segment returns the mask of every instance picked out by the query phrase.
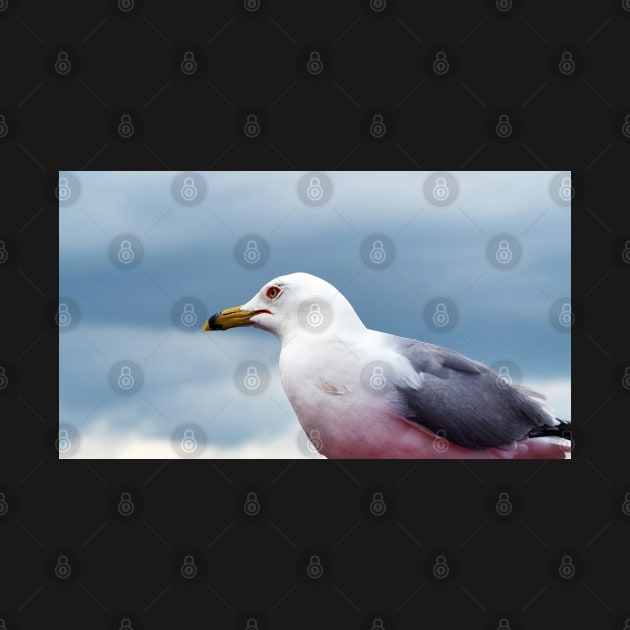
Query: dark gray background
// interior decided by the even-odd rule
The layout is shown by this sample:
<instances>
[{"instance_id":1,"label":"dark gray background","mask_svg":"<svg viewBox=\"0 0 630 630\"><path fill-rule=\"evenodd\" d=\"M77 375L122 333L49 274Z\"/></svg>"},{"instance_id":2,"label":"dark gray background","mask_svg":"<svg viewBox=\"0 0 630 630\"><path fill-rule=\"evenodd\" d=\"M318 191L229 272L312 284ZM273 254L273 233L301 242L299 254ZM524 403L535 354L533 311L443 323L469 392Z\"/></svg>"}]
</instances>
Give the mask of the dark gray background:
<instances>
[{"instance_id":1,"label":"dark gray background","mask_svg":"<svg viewBox=\"0 0 630 630\"><path fill-rule=\"evenodd\" d=\"M37 627L39 617L58 627L134 627L246 627L251 617L259 628L304 627L374 628L375 618L386 628L498 628L505 618L511 628L607 627L622 629L630 613L627 597L630 517L622 510L630 484L626 441L628 396L623 377L630 363L627 336L628 306L623 301L630 265L621 257L630 235L625 189L630 135L624 125L630 106L627 84L630 17L628 2L576 3L513 2L506 13L491 2L417 4L387 1L380 13L369 4L262 2L254 13L235 1L201 7L189 1L165 8L137 1L128 13L116 3L33 3L0 1L0 158L3 204L1 235L7 255L0 266L3 317L0 467L0 617L8 629ZM289 167L304 170L365 169L543 169L572 171L574 248L573 263L573 417L576 448L571 462L299 462L59 462L57 458L57 200L54 194L59 169L252 169ZM241 133L249 114L256 113L261 131L254 138ZM319 557L324 574L314 581L305 569L313 555ZM192 75L181 71L185 51L193 50L198 67ZM197 572L189 580L179 571L186 555L193 555ZM249 493L256 492L261 509L253 516L242 509ZM508 492L513 509L505 516L495 508L501 492ZM382 493L387 509L378 517L370 509L376 491ZM449 574L439 580L433 571L437 556L444 556ZM130 494L135 509L128 515L118 509L123 491ZM507 114L513 129L508 136L496 133L499 117ZM387 134L370 135L374 114L381 114ZM306 68L314 51L324 65L314 77ZM65 555L71 575L60 579L54 570ZM118 133L122 115L133 122L133 134ZM449 70L433 66L438 52L445 53ZM567 74L559 65L567 51L574 62ZM54 68L61 51L71 67ZM559 571L567 555L574 570Z\"/></svg>"}]
</instances>

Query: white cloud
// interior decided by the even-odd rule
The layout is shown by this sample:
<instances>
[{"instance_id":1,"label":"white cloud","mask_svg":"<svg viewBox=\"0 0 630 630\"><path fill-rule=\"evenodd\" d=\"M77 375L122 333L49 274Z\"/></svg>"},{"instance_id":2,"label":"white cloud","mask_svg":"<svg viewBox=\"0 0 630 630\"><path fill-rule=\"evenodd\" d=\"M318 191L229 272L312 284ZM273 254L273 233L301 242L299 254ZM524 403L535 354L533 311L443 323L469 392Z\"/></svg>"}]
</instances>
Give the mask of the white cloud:
<instances>
[{"instance_id":1,"label":"white cloud","mask_svg":"<svg viewBox=\"0 0 630 630\"><path fill-rule=\"evenodd\" d=\"M140 430L134 429L127 432L111 432L111 421L106 415L90 423L88 428L81 433L81 446L72 457L84 459L180 459L169 439L153 437L149 437ZM304 451L299 444L304 445L303 430L294 423L290 423L280 434L264 439L248 439L234 446L222 446L209 443L199 455L198 459L309 459L322 457L309 451Z\"/></svg>"},{"instance_id":2,"label":"white cloud","mask_svg":"<svg viewBox=\"0 0 630 630\"><path fill-rule=\"evenodd\" d=\"M546 396L546 405L549 410L553 412L555 416L563 420L571 420L571 383L569 379L559 378L558 379L540 380L532 380L524 383L525 386Z\"/></svg>"}]
</instances>

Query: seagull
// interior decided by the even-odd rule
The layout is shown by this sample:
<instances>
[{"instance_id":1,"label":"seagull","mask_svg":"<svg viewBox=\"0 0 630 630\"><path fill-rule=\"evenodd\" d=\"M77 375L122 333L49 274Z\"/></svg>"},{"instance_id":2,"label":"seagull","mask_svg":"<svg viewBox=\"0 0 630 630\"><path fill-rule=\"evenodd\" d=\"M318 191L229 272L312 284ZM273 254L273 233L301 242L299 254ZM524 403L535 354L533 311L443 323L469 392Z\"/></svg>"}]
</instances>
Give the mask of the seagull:
<instances>
[{"instance_id":1,"label":"seagull","mask_svg":"<svg viewBox=\"0 0 630 630\"><path fill-rule=\"evenodd\" d=\"M365 326L348 300L330 283L311 274L294 273L278 277L265 284L248 303L213 314L204 325L204 332L249 326L272 332L281 342L279 365L283 388L307 436L321 454L330 459L562 459L571 450L570 423L558 419L540 402L546 397L531 390L513 384L484 365L451 349L370 329Z\"/></svg>"}]
</instances>

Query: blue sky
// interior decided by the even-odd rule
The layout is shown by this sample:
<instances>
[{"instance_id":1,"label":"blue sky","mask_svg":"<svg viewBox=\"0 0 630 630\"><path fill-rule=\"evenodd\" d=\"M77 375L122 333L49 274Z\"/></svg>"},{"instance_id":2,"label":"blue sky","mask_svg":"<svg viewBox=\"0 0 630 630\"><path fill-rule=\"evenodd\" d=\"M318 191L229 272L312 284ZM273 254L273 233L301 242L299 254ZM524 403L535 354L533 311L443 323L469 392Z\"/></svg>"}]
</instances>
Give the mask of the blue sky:
<instances>
[{"instance_id":1,"label":"blue sky","mask_svg":"<svg viewBox=\"0 0 630 630\"><path fill-rule=\"evenodd\" d=\"M63 172L60 208L60 297L68 303L71 323L60 331L60 422L73 444L66 457L179 457L175 444L189 426L198 432L198 457L312 457L280 382L277 366L278 340L267 332L247 328L207 334L200 332L206 318L218 310L246 302L266 282L276 276L303 270L328 280L345 294L368 327L448 346L489 365L509 367L513 379L542 390L560 417L570 418L570 332L556 321L570 294L570 202L557 193L568 175L555 172L451 172L443 176L448 198L432 197L439 174L416 172L211 172L190 174L175 172ZM244 361L258 361L269 374L268 388L254 396L241 390L233 377ZM455 327L431 325L432 305L443 298L458 308ZM133 365L134 387L126 391L115 387L122 366ZM377 241L384 241L387 264L374 266L366 257ZM180 323L184 304L191 304L197 323L189 328ZM255 265L244 262L244 250L250 240L256 241ZM323 192L318 200L304 196L314 176ZM507 242L509 264L501 263L494 254L500 241ZM117 254L130 245L134 264L120 263ZM188 177L188 199L182 194Z\"/></svg>"}]
</instances>

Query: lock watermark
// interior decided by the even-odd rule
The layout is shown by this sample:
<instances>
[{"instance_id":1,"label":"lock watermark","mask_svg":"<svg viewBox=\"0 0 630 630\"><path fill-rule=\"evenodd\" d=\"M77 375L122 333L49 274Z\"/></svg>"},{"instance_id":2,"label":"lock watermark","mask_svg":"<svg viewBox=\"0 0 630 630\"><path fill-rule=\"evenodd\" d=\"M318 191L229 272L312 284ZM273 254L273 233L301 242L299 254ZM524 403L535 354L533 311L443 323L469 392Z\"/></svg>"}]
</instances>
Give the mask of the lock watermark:
<instances>
[{"instance_id":1,"label":"lock watermark","mask_svg":"<svg viewBox=\"0 0 630 630\"><path fill-rule=\"evenodd\" d=\"M486 122L486 130L489 138L502 143L506 143L515 140L520 134L522 127L521 119L516 110L503 107L499 109L493 109L488 115Z\"/></svg>"},{"instance_id":2,"label":"lock watermark","mask_svg":"<svg viewBox=\"0 0 630 630\"><path fill-rule=\"evenodd\" d=\"M394 369L387 361L381 360L374 360L366 364L361 370L359 379L362 386L365 391L379 396L393 387L396 383L396 375Z\"/></svg>"},{"instance_id":3,"label":"lock watermark","mask_svg":"<svg viewBox=\"0 0 630 630\"><path fill-rule=\"evenodd\" d=\"M496 269L503 270L511 269L517 266L522 258L523 250L519 240L514 235L503 233L494 236L487 242L485 253L489 264Z\"/></svg>"},{"instance_id":4,"label":"lock watermark","mask_svg":"<svg viewBox=\"0 0 630 630\"><path fill-rule=\"evenodd\" d=\"M435 76L442 77L448 74L451 69L451 65L446 51L442 50L437 50L434 54L432 63L431 67L432 71Z\"/></svg>"},{"instance_id":5,"label":"lock watermark","mask_svg":"<svg viewBox=\"0 0 630 630\"><path fill-rule=\"evenodd\" d=\"M197 73L198 69L198 64L196 56L194 50L187 50L183 52L179 66L180 71L184 76L189 77L193 76Z\"/></svg>"},{"instance_id":6,"label":"lock watermark","mask_svg":"<svg viewBox=\"0 0 630 630\"><path fill-rule=\"evenodd\" d=\"M78 559L72 554L65 551L60 553L58 552L51 555L49 562L50 574L53 579L58 582L66 582L74 580L77 576L79 571L79 566Z\"/></svg>"},{"instance_id":7,"label":"lock watermark","mask_svg":"<svg viewBox=\"0 0 630 630\"><path fill-rule=\"evenodd\" d=\"M460 191L459 183L456 177L449 172L440 171L432 173L426 178L423 184L423 193L428 202L434 206L443 207L450 205L457 199Z\"/></svg>"},{"instance_id":8,"label":"lock watermark","mask_svg":"<svg viewBox=\"0 0 630 630\"><path fill-rule=\"evenodd\" d=\"M5 519L11 515L15 510L16 504L17 502L14 494L3 487L0 487L0 520ZM0 630L2 630L1 625Z\"/></svg>"},{"instance_id":9,"label":"lock watermark","mask_svg":"<svg viewBox=\"0 0 630 630\"><path fill-rule=\"evenodd\" d=\"M383 491L379 490L375 490L370 493L368 499L368 512L370 516L379 519L383 518L388 513L389 507L389 500Z\"/></svg>"},{"instance_id":10,"label":"lock watermark","mask_svg":"<svg viewBox=\"0 0 630 630\"><path fill-rule=\"evenodd\" d=\"M238 501L238 512L243 515L248 519L252 519L261 515L262 511L262 496L259 490L250 489L241 496Z\"/></svg>"},{"instance_id":11,"label":"lock watermark","mask_svg":"<svg viewBox=\"0 0 630 630\"><path fill-rule=\"evenodd\" d=\"M391 135L390 131L392 126L393 118L389 112L381 111L377 111L368 114L362 118L362 126L368 140L375 141L382 141Z\"/></svg>"},{"instance_id":12,"label":"lock watermark","mask_svg":"<svg viewBox=\"0 0 630 630\"><path fill-rule=\"evenodd\" d=\"M144 626L140 621L135 615L127 616L123 616L117 615L110 626L111 630L144 630ZM130 0L123 0L126 1L132 1Z\"/></svg>"},{"instance_id":13,"label":"lock watermark","mask_svg":"<svg viewBox=\"0 0 630 630\"><path fill-rule=\"evenodd\" d=\"M64 207L72 205L78 200L81 193L81 185L79 180L73 173L65 171L60 171L59 173L57 186L55 188L55 197L57 198L60 207Z\"/></svg>"},{"instance_id":14,"label":"lock watermark","mask_svg":"<svg viewBox=\"0 0 630 630\"><path fill-rule=\"evenodd\" d=\"M62 77L68 77L72 72L73 68L73 64L77 61L72 59L75 57L67 50L59 50L54 57L53 69L57 76Z\"/></svg>"},{"instance_id":15,"label":"lock watermark","mask_svg":"<svg viewBox=\"0 0 630 630\"><path fill-rule=\"evenodd\" d=\"M379 15L386 11L391 3L391 0L368 0L367 7L371 13Z\"/></svg>"},{"instance_id":16,"label":"lock watermark","mask_svg":"<svg viewBox=\"0 0 630 630\"><path fill-rule=\"evenodd\" d=\"M9 134L10 128L7 119L6 115L0 112L0 140L6 138Z\"/></svg>"},{"instance_id":17,"label":"lock watermark","mask_svg":"<svg viewBox=\"0 0 630 630\"><path fill-rule=\"evenodd\" d=\"M243 620L239 620L235 626L235 630L265 630L261 623L257 617L248 616Z\"/></svg>"},{"instance_id":18,"label":"lock watermark","mask_svg":"<svg viewBox=\"0 0 630 630\"><path fill-rule=\"evenodd\" d=\"M382 114L374 114L372 118L369 130L370 130L370 134L373 138L378 139L382 138L386 135L387 131L387 127L384 121L384 118Z\"/></svg>"},{"instance_id":19,"label":"lock watermark","mask_svg":"<svg viewBox=\"0 0 630 630\"><path fill-rule=\"evenodd\" d=\"M368 268L376 270L382 270L387 268L394 262L396 255L396 248L394 242L388 235L378 233L370 235L362 241L359 251L360 257L362 261Z\"/></svg>"},{"instance_id":20,"label":"lock watermark","mask_svg":"<svg viewBox=\"0 0 630 630\"><path fill-rule=\"evenodd\" d=\"M576 56L576 52L572 50L562 50L557 53L556 69L559 74L564 77L570 77L576 74L577 69Z\"/></svg>"},{"instance_id":21,"label":"lock watermark","mask_svg":"<svg viewBox=\"0 0 630 630\"><path fill-rule=\"evenodd\" d=\"M254 360L248 360L239 364L234 373L234 384L239 392L249 397L257 396L265 392L269 386L270 382L270 373L268 368L261 362Z\"/></svg>"},{"instance_id":22,"label":"lock watermark","mask_svg":"<svg viewBox=\"0 0 630 630\"><path fill-rule=\"evenodd\" d=\"M190 207L200 204L205 198L207 194L207 183L205 178L198 172L187 171L180 173L174 177L171 183L171 195L178 204L185 206Z\"/></svg>"},{"instance_id":23,"label":"lock watermark","mask_svg":"<svg viewBox=\"0 0 630 630\"><path fill-rule=\"evenodd\" d=\"M243 0L243 9L249 13L255 13L259 11L261 7L261 0Z\"/></svg>"},{"instance_id":24,"label":"lock watermark","mask_svg":"<svg viewBox=\"0 0 630 630\"><path fill-rule=\"evenodd\" d=\"M453 569L453 560L446 553L438 553L427 556L427 572L432 581L443 582L452 577Z\"/></svg>"},{"instance_id":25,"label":"lock watermark","mask_svg":"<svg viewBox=\"0 0 630 630\"><path fill-rule=\"evenodd\" d=\"M550 179L548 188L549 194L553 201L558 205L564 207L570 207L575 194L575 190L572 182L571 173L567 171L558 173Z\"/></svg>"},{"instance_id":26,"label":"lock watermark","mask_svg":"<svg viewBox=\"0 0 630 630\"><path fill-rule=\"evenodd\" d=\"M109 384L112 390L120 395L126 396L135 394L141 389L144 379L143 372L139 364L131 360L123 360L115 363L110 369L108 375Z\"/></svg>"},{"instance_id":27,"label":"lock watermark","mask_svg":"<svg viewBox=\"0 0 630 630\"><path fill-rule=\"evenodd\" d=\"M396 630L397 626L390 616L382 612L370 614L361 627L367 630Z\"/></svg>"},{"instance_id":28,"label":"lock watermark","mask_svg":"<svg viewBox=\"0 0 630 630\"><path fill-rule=\"evenodd\" d=\"M323 56L322 51L316 50L312 50L308 52L306 60L305 67L307 74L312 77L318 77L323 73L325 68L325 64Z\"/></svg>"},{"instance_id":29,"label":"lock watermark","mask_svg":"<svg viewBox=\"0 0 630 630\"><path fill-rule=\"evenodd\" d=\"M267 240L259 234L251 233L243 236L236 241L233 252L236 262L243 268L249 270L254 270L259 269L267 263L271 254L271 249Z\"/></svg>"},{"instance_id":30,"label":"lock watermark","mask_svg":"<svg viewBox=\"0 0 630 630\"><path fill-rule=\"evenodd\" d=\"M486 499L486 508L489 515L495 522L511 522L519 517L521 510L522 501L520 493L515 489L510 487L502 486L494 488L488 492Z\"/></svg>"},{"instance_id":31,"label":"lock watermark","mask_svg":"<svg viewBox=\"0 0 630 630\"><path fill-rule=\"evenodd\" d=\"M57 311L54 318L60 334L64 334L72 331L78 326L81 320L81 311L77 302L71 298L60 295Z\"/></svg>"},{"instance_id":32,"label":"lock watermark","mask_svg":"<svg viewBox=\"0 0 630 630\"><path fill-rule=\"evenodd\" d=\"M173 305L171 309L171 321L174 327L182 332L189 333L200 331L205 321L207 310L203 302L199 298L188 296L179 299Z\"/></svg>"},{"instance_id":33,"label":"lock watermark","mask_svg":"<svg viewBox=\"0 0 630 630\"><path fill-rule=\"evenodd\" d=\"M131 114L127 113L122 113L118 119L117 132L118 136L122 139L131 139L134 135L136 131L136 127Z\"/></svg>"},{"instance_id":34,"label":"lock watermark","mask_svg":"<svg viewBox=\"0 0 630 630\"><path fill-rule=\"evenodd\" d=\"M180 573L184 579L188 580L193 579L197 576L198 570L195 560L194 555L185 555L182 561L180 568Z\"/></svg>"},{"instance_id":35,"label":"lock watermark","mask_svg":"<svg viewBox=\"0 0 630 630\"><path fill-rule=\"evenodd\" d=\"M191 423L185 423L178 426L173 432L170 439L172 448L177 455L182 458L195 458L201 456L205 449L207 444L207 437L203 428L197 424Z\"/></svg>"},{"instance_id":36,"label":"lock watermark","mask_svg":"<svg viewBox=\"0 0 630 630\"><path fill-rule=\"evenodd\" d=\"M314 333L321 333L328 329L334 320L334 314L332 306L322 298L312 298L301 303L298 308L297 315L298 323L304 330Z\"/></svg>"},{"instance_id":37,"label":"lock watermark","mask_svg":"<svg viewBox=\"0 0 630 630\"><path fill-rule=\"evenodd\" d=\"M7 247L7 244L5 240L0 240L0 265L3 265L7 263L9 259L9 251Z\"/></svg>"},{"instance_id":38,"label":"lock watermark","mask_svg":"<svg viewBox=\"0 0 630 630\"><path fill-rule=\"evenodd\" d=\"M175 580L183 584L190 583L196 583L203 579L206 573L206 562L203 554L195 550L187 549L176 554L173 560L173 572Z\"/></svg>"},{"instance_id":39,"label":"lock watermark","mask_svg":"<svg viewBox=\"0 0 630 630\"><path fill-rule=\"evenodd\" d=\"M325 441L325 437L319 429L308 429L300 427L297 431L296 436L296 441L298 449L308 458L313 459L322 459L321 451L324 447Z\"/></svg>"},{"instance_id":40,"label":"lock watermark","mask_svg":"<svg viewBox=\"0 0 630 630\"><path fill-rule=\"evenodd\" d=\"M136 0L116 0L115 5L117 9L121 14L126 15L132 13L136 8Z\"/></svg>"},{"instance_id":41,"label":"lock watermark","mask_svg":"<svg viewBox=\"0 0 630 630\"><path fill-rule=\"evenodd\" d=\"M5 363L0 365L0 393L7 390L12 382L14 381L13 368Z\"/></svg>"},{"instance_id":42,"label":"lock watermark","mask_svg":"<svg viewBox=\"0 0 630 630\"><path fill-rule=\"evenodd\" d=\"M446 430L440 429L436 431L433 441L432 447L435 452L441 455L447 452L450 446L450 444L446 436Z\"/></svg>"},{"instance_id":43,"label":"lock watermark","mask_svg":"<svg viewBox=\"0 0 630 630\"><path fill-rule=\"evenodd\" d=\"M363 516L373 522L378 521L382 522L390 519L395 515L397 506L397 498L395 493L388 488L382 486L368 487L361 495L359 499L359 504L360 510Z\"/></svg>"},{"instance_id":44,"label":"lock watermark","mask_svg":"<svg viewBox=\"0 0 630 630\"><path fill-rule=\"evenodd\" d=\"M499 493L497 500L495 504L495 511L499 516L504 517L508 516L512 513L513 507L510 497L509 492L503 491Z\"/></svg>"},{"instance_id":45,"label":"lock watermark","mask_svg":"<svg viewBox=\"0 0 630 630\"><path fill-rule=\"evenodd\" d=\"M132 234L121 234L111 240L108 250L108 256L112 265L121 270L131 270L137 268L142 262L144 255L144 248L142 243L139 238Z\"/></svg>"},{"instance_id":46,"label":"lock watermark","mask_svg":"<svg viewBox=\"0 0 630 630\"><path fill-rule=\"evenodd\" d=\"M60 423L54 443L55 448L59 455L59 459L70 458L77 454L81 446L81 437L77 428L70 424L64 423Z\"/></svg>"},{"instance_id":47,"label":"lock watermark","mask_svg":"<svg viewBox=\"0 0 630 630\"><path fill-rule=\"evenodd\" d=\"M262 131L259 115L255 113L250 113L245 116L245 120L242 126L242 132L245 138L252 140L258 138L261 134L261 129Z\"/></svg>"},{"instance_id":48,"label":"lock watermark","mask_svg":"<svg viewBox=\"0 0 630 630\"><path fill-rule=\"evenodd\" d=\"M0 364L0 393L8 389L11 382L13 378L9 379L9 366Z\"/></svg>"},{"instance_id":49,"label":"lock watermark","mask_svg":"<svg viewBox=\"0 0 630 630\"><path fill-rule=\"evenodd\" d=\"M511 137L513 133L513 127L510 118L509 114L499 114L497 122L495 126L495 132L497 137L501 139L507 139Z\"/></svg>"},{"instance_id":50,"label":"lock watermark","mask_svg":"<svg viewBox=\"0 0 630 630\"><path fill-rule=\"evenodd\" d=\"M300 556L299 565L299 572L302 578L311 583L316 583L326 581L330 578L331 568L331 564L330 559L326 553L318 550L312 550Z\"/></svg>"},{"instance_id":51,"label":"lock watermark","mask_svg":"<svg viewBox=\"0 0 630 630\"><path fill-rule=\"evenodd\" d=\"M452 330L457 324L459 320L459 310L455 302L451 299L447 297L435 297L426 304L423 310L423 318L428 328L436 332L446 332Z\"/></svg>"},{"instance_id":52,"label":"lock watermark","mask_svg":"<svg viewBox=\"0 0 630 630\"><path fill-rule=\"evenodd\" d=\"M521 384L522 380L522 372L519 366L514 362L506 359L502 359L492 363L489 367L496 375L495 379L498 387L502 389L505 389L511 386L516 386Z\"/></svg>"},{"instance_id":53,"label":"lock watermark","mask_svg":"<svg viewBox=\"0 0 630 630\"><path fill-rule=\"evenodd\" d=\"M554 572L557 578L561 581L570 581L576 578L578 574L578 559L574 553L564 553L557 557L554 563Z\"/></svg>"},{"instance_id":54,"label":"lock watermark","mask_svg":"<svg viewBox=\"0 0 630 630\"><path fill-rule=\"evenodd\" d=\"M553 302L549 310L549 317L552 325L556 330L569 333L575 321L570 297L562 297Z\"/></svg>"},{"instance_id":55,"label":"lock watermark","mask_svg":"<svg viewBox=\"0 0 630 630\"><path fill-rule=\"evenodd\" d=\"M496 15L503 16L507 16L514 13L520 6L522 0L487 0L487 4L488 8L492 10Z\"/></svg>"},{"instance_id":56,"label":"lock watermark","mask_svg":"<svg viewBox=\"0 0 630 630\"><path fill-rule=\"evenodd\" d=\"M297 184L297 194L301 201L307 205L315 207L325 205L330 199L333 192L333 185L329 176L323 172L315 171L305 173L299 178Z\"/></svg>"},{"instance_id":57,"label":"lock watermark","mask_svg":"<svg viewBox=\"0 0 630 630\"><path fill-rule=\"evenodd\" d=\"M488 630L520 630L524 629L517 613L512 611L504 611L499 615L494 615L492 621L486 626Z\"/></svg>"},{"instance_id":58,"label":"lock watermark","mask_svg":"<svg viewBox=\"0 0 630 630\"><path fill-rule=\"evenodd\" d=\"M136 511L136 502L135 502L131 492L127 491L121 491L118 496L118 499L116 503L116 513L123 518L127 518L133 516Z\"/></svg>"}]
</instances>

